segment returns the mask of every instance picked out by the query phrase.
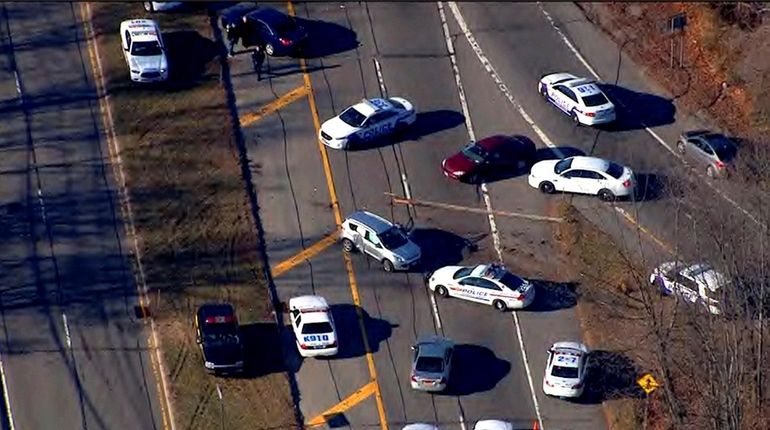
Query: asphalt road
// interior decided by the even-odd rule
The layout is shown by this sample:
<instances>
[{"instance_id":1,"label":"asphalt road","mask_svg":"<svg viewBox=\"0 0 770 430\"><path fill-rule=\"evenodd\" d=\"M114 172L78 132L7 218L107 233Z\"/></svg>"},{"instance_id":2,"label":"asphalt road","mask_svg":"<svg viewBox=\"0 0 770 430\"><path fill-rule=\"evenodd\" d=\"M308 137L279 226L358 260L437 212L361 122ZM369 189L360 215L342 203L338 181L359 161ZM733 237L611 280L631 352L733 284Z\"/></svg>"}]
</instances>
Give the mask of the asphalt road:
<instances>
[{"instance_id":1,"label":"asphalt road","mask_svg":"<svg viewBox=\"0 0 770 430\"><path fill-rule=\"evenodd\" d=\"M68 3L3 3L0 12L0 109L3 119L0 123L0 239L3 249L0 264L0 349L11 411L16 429L162 429L155 382L151 368L143 323L133 316L137 293L114 190L106 143L101 138L99 109L78 6Z\"/></svg>"}]
</instances>

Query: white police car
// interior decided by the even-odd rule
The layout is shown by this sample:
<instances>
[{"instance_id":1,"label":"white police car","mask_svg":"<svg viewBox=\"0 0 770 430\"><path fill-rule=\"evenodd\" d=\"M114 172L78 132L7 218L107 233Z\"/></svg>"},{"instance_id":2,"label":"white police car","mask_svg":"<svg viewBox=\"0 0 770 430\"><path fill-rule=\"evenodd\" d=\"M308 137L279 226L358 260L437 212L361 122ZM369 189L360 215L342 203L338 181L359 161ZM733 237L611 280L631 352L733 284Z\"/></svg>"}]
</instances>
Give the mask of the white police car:
<instances>
[{"instance_id":1,"label":"white police car","mask_svg":"<svg viewBox=\"0 0 770 430\"><path fill-rule=\"evenodd\" d=\"M580 78L568 73L556 73L542 76L538 84L538 90L545 99L568 115L577 123L587 125L594 125L611 122L616 119L615 106L600 89L596 82L584 78Z\"/></svg>"},{"instance_id":2,"label":"white police car","mask_svg":"<svg viewBox=\"0 0 770 430\"><path fill-rule=\"evenodd\" d=\"M546 395L564 398L576 398L581 396L584 391L589 350L584 344L576 342L555 342L548 351L548 359L543 380L543 390Z\"/></svg>"},{"instance_id":3,"label":"white police car","mask_svg":"<svg viewBox=\"0 0 770 430\"><path fill-rule=\"evenodd\" d=\"M428 288L435 293L443 297L454 297L491 305L496 309L500 311L525 308L533 302L535 295L535 288L530 282L507 271L503 266L495 264L482 264L475 266L445 266L428 275Z\"/></svg>"},{"instance_id":4,"label":"white police car","mask_svg":"<svg viewBox=\"0 0 770 430\"><path fill-rule=\"evenodd\" d=\"M289 302L289 308L291 323L299 353L303 357L326 356L332 356L337 354L338 350L337 337L333 319L327 302L322 296L307 295L291 298Z\"/></svg>"},{"instance_id":5,"label":"white police car","mask_svg":"<svg viewBox=\"0 0 770 430\"><path fill-rule=\"evenodd\" d=\"M514 430L513 424L509 422L505 421L492 419L486 420L481 420L476 423L473 430Z\"/></svg>"},{"instance_id":6,"label":"white police car","mask_svg":"<svg viewBox=\"0 0 770 430\"><path fill-rule=\"evenodd\" d=\"M163 81L168 78L168 64L165 46L158 26L155 21L147 19L133 19L121 22L120 29L122 47L125 59L129 67L131 80L137 82L152 82Z\"/></svg>"},{"instance_id":7,"label":"white police car","mask_svg":"<svg viewBox=\"0 0 770 430\"><path fill-rule=\"evenodd\" d=\"M665 262L653 270L650 276L650 284L658 286L662 295L678 295L690 303L703 305L711 314L721 314L722 310L718 298L730 284L729 280L722 274L716 271L711 265L704 263L688 264L680 262Z\"/></svg>"},{"instance_id":8,"label":"white police car","mask_svg":"<svg viewBox=\"0 0 770 430\"><path fill-rule=\"evenodd\" d=\"M335 149L346 149L356 144L373 140L402 130L416 121L414 106L404 98L392 97L387 99L381 98L364 99L360 102L346 109L339 115L324 122L319 131L319 139L326 145Z\"/></svg>"}]
</instances>

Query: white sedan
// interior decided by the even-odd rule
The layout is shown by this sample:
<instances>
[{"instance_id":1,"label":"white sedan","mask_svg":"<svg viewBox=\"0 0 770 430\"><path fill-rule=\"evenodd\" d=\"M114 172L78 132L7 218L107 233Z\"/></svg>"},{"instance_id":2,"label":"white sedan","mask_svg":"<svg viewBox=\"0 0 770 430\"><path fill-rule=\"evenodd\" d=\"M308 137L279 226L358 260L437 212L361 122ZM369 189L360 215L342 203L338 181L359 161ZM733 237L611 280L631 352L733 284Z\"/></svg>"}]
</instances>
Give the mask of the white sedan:
<instances>
[{"instance_id":1,"label":"white sedan","mask_svg":"<svg viewBox=\"0 0 770 430\"><path fill-rule=\"evenodd\" d=\"M555 342L548 351L548 359L543 382L543 390L546 395L565 398L576 398L581 396L584 391L589 350L584 344L576 342Z\"/></svg>"},{"instance_id":2,"label":"white sedan","mask_svg":"<svg viewBox=\"0 0 770 430\"><path fill-rule=\"evenodd\" d=\"M302 357L329 356L337 355L338 349L337 337L334 322L328 304L322 296L307 295L291 298L289 302L289 307L291 323L299 353Z\"/></svg>"},{"instance_id":3,"label":"white sedan","mask_svg":"<svg viewBox=\"0 0 770 430\"><path fill-rule=\"evenodd\" d=\"M650 283L657 286L663 295L677 295L690 303L703 305L709 312L716 315L721 313L721 307L717 298L730 283L726 277L712 268L709 264L702 263L692 264L687 264L680 262L665 262L653 270L650 276Z\"/></svg>"},{"instance_id":4,"label":"white sedan","mask_svg":"<svg viewBox=\"0 0 770 430\"><path fill-rule=\"evenodd\" d=\"M521 309L527 307L533 302L535 295L535 288L530 282L507 271L503 266L495 264L482 264L475 266L445 266L428 275L428 288L436 294L443 297L454 297L491 305L497 310L502 311L509 309Z\"/></svg>"},{"instance_id":5,"label":"white sedan","mask_svg":"<svg viewBox=\"0 0 770 430\"><path fill-rule=\"evenodd\" d=\"M637 183L633 171L628 167L600 158L584 156L576 156L557 160L544 160L537 163L532 166L528 180L529 185L549 194L556 191L595 195L605 201L614 201L616 197L626 197L632 194Z\"/></svg>"},{"instance_id":6,"label":"white sedan","mask_svg":"<svg viewBox=\"0 0 770 430\"><path fill-rule=\"evenodd\" d=\"M606 96L595 82L584 78L579 78L568 73L554 73L541 77L538 83L538 90L545 99L568 115L578 124L593 125L611 122L616 119L615 106Z\"/></svg>"},{"instance_id":7,"label":"white sedan","mask_svg":"<svg viewBox=\"0 0 770 430\"><path fill-rule=\"evenodd\" d=\"M147 19L133 19L121 22L120 27L121 40L123 52L130 71L131 80L137 82L152 82L163 81L168 78L168 64L165 47L159 27L155 21Z\"/></svg>"},{"instance_id":8,"label":"white sedan","mask_svg":"<svg viewBox=\"0 0 770 430\"><path fill-rule=\"evenodd\" d=\"M416 115L413 104L403 98L397 97L392 97L387 99L381 98L366 99L346 109L339 115L328 120L321 125L319 132L319 139L326 145L335 149L347 149L354 145L373 140L402 130L416 121Z\"/></svg>"}]
</instances>

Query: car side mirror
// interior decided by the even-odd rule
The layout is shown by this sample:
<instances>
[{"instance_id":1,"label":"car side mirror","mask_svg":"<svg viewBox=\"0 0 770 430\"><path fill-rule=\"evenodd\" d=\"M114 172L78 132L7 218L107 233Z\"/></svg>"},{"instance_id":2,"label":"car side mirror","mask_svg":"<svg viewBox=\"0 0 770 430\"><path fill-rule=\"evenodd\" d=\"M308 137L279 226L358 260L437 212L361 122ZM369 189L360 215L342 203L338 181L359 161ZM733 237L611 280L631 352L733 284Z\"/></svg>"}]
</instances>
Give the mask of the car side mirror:
<instances>
[{"instance_id":1,"label":"car side mirror","mask_svg":"<svg viewBox=\"0 0 770 430\"><path fill-rule=\"evenodd\" d=\"M416 351L416 347L417 346L413 345L409 348L413 351Z\"/></svg>"}]
</instances>

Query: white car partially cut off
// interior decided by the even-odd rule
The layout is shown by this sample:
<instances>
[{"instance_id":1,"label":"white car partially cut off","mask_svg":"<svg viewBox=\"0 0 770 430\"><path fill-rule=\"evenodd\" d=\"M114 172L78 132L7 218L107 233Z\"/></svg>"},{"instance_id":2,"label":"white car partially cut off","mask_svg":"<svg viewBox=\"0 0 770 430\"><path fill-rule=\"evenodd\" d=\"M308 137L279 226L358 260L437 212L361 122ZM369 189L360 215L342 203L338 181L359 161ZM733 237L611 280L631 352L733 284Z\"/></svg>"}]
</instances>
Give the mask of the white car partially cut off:
<instances>
[{"instance_id":1,"label":"white car partially cut off","mask_svg":"<svg viewBox=\"0 0 770 430\"><path fill-rule=\"evenodd\" d=\"M594 125L612 122L616 119L615 106L606 96L599 87L596 82L585 78L580 78L568 73L554 73L542 76L538 83L538 90L545 99L571 117L576 123L586 125Z\"/></svg>"},{"instance_id":2,"label":"white car partially cut off","mask_svg":"<svg viewBox=\"0 0 770 430\"><path fill-rule=\"evenodd\" d=\"M335 149L347 149L354 145L377 139L403 130L416 121L416 115L413 104L401 97L381 98L364 99L360 102L346 109L339 115L324 122L319 131L319 139L326 145Z\"/></svg>"},{"instance_id":3,"label":"white car partially cut off","mask_svg":"<svg viewBox=\"0 0 770 430\"><path fill-rule=\"evenodd\" d=\"M125 59L129 68L131 80L137 82L152 82L165 81L168 77L168 62L166 54L166 50L159 27L155 21L148 19L134 19L123 21L120 26L121 41Z\"/></svg>"}]
</instances>

